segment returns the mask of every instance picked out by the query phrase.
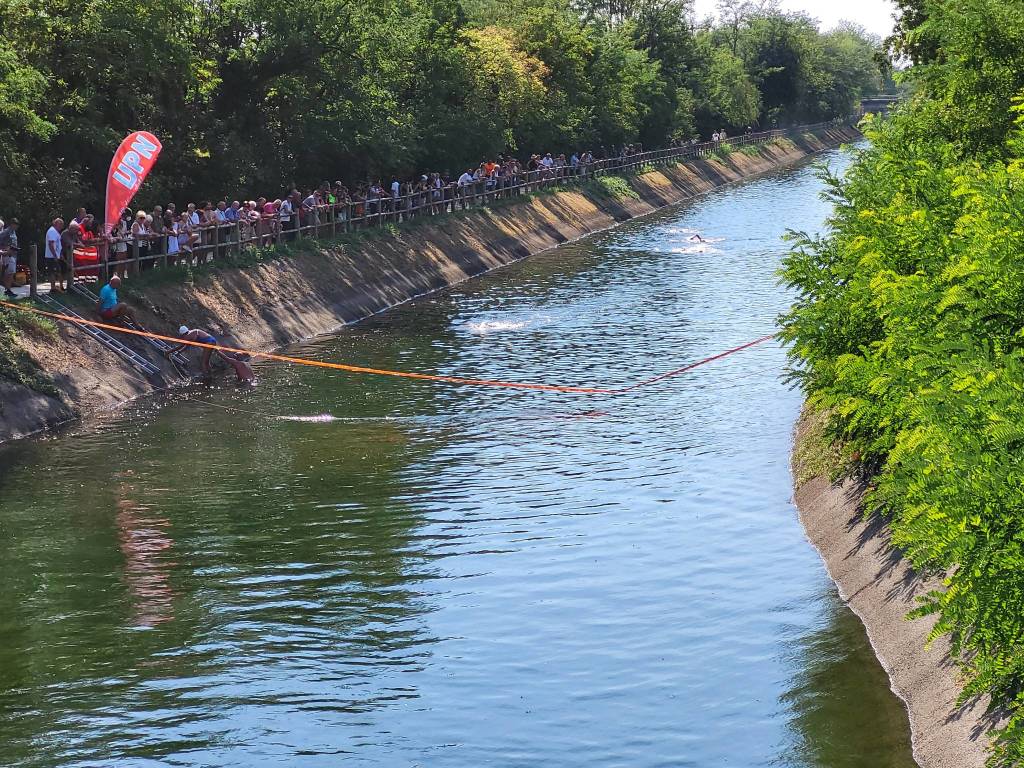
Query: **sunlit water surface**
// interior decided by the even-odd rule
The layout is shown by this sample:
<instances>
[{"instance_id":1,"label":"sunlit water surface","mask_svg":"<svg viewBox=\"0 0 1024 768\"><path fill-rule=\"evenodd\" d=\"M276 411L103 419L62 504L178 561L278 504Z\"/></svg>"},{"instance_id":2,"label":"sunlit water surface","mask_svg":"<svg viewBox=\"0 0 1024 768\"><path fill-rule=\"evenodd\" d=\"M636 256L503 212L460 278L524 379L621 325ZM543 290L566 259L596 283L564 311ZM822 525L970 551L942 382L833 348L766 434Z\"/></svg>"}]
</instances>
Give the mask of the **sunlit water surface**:
<instances>
[{"instance_id":1,"label":"sunlit water surface","mask_svg":"<svg viewBox=\"0 0 1024 768\"><path fill-rule=\"evenodd\" d=\"M261 364L255 390L203 389L130 406L90 431L10 446L0 456L0 764L8 766L444 766L906 768L912 764L906 718L853 615L842 605L795 517L788 460L801 395L783 383L784 352L774 341L625 397L588 396L459 387ZM617 387L770 333L789 296L776 280L786 229L818 230L828 212L813 168L804 167L747 183L530 260L293 350L295 354L372 366L525 381ZM849 159L836 151L824 159L841 168ZM280 420L327 414L335 420Z\"/></svg>"}]
</instances>

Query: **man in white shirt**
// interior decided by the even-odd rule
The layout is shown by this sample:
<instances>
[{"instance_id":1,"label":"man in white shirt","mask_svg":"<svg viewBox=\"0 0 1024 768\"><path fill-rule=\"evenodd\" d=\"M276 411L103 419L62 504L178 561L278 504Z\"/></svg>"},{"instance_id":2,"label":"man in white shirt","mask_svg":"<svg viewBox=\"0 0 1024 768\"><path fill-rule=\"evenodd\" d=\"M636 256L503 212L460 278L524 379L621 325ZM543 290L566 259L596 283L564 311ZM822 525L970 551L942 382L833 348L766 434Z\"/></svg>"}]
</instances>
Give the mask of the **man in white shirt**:
<instances>
[{"instance_id":1,"label":"man in white shirt","mask_svg":"<svg viewBox=\"0 0 1024 768\"><path fill-rule=\"evenodd\" d=\"M278 209L279 219L281 223L281 227L287 240L294 240L295 236L292 223L294 208L291 193L280 201L280 205Z\"/></svg>"},{"instance_id":2,"label":"man in white shirt","mask_svg":"<svg viewBox=\"0 0 1024 768\"><path fill-rule=\"evenodd\" d=\"M473 184L475 181L473 169L469 169L460 176L457 182L459 187L463 188Z\"/></svg>"},{"instance_id":3,"label":"man in white shirt","mask_svg":"<svg viewBox=\"0 0 1024 768\"><path fill-rule=\"evenodd\" d=\"M302 210L310 224L317 227L320 225L319 210L320 201L318 197L318 193L315 191L309 194L302 202Z\"/></svg>"},{"instance_id":4,"label":"man in white shirt","mask_svg":"<svg viewBox=\"0 0 1024 768\"><path fill-rule=\"evenodd\" d=\"M60 218L55 218L46 233L45 240L44 267L44 274L50 278L51 292L64 293L64 279L65 269L61 258L62 254L61 233L64 228L64 220Z\"/></svg>"}]
</instances>

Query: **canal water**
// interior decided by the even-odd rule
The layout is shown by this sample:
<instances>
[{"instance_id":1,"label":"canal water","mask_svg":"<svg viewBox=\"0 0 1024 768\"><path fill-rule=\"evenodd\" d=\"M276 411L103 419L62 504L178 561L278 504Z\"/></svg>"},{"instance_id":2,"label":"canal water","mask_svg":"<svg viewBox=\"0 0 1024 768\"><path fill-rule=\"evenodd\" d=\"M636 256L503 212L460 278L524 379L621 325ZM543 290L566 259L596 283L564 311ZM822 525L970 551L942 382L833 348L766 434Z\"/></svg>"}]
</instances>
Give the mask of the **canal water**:
<instances>
[{"instance_id":1,"label":"canal water","mask_svg":"<svg viewBox=\"0 0 1024 768\"><path fill-rule=\"evenodd\" d=\"M256 389L198 389L128 406L87 431L9 446L0 455L0 766L189 766L674 767L909 768L908 722L856 619L842 604L796 519L788 461L801 396L783 381L785 353L774 341L624 397L467 388L260 364ZM828 215L815 172L806 166L736 186L397 309L293 353L369 366L526 381L618 387L770 333L789 296L776 282L786 228L815 231ZM835 151L823 158L840 169L849 159Z\"/></svg>"}]
</instances>

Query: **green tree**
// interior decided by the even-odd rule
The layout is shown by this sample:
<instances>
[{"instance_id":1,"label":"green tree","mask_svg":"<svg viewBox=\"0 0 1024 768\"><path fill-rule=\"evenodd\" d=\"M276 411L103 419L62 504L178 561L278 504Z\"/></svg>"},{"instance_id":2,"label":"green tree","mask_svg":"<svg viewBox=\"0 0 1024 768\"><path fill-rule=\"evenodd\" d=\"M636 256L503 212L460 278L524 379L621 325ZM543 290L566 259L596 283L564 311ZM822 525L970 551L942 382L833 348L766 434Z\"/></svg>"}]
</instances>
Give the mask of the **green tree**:
<instances>
[{"instance_id":1,"label":"green tree","mask_svg":"<svg viewBox=\"0 0 1024 768\"><path fill-rule=\"evenodd\" d=\"M55 134L57 128L42 116L46 89L46 78L41 72L23 63L7 42L0 39L0 176L4 181L0 185L0 211L17 212L26 201L49 211L52 198L66 193L61 184L74 180L62 179L62 169L49 167L36 156L37 149ZM27 201L20 196L26 192L30 195ZM72 190L77 185L68 184Z\"/></svg>"},{"instance_id":2,"label":"green tree","mask_svg":"<svg viewBox=\"0 0 1024 768\"><path fill-rule=\"evenodd\" d=\"M731 53L728 47L713 47L709 49L708 66L701 74L701 86L696 107L697 124L702 134L707 135L721 127L740 128L756 123L760 112L760 94L748 75L741 61Z\"/></svg>"}]
</instances>

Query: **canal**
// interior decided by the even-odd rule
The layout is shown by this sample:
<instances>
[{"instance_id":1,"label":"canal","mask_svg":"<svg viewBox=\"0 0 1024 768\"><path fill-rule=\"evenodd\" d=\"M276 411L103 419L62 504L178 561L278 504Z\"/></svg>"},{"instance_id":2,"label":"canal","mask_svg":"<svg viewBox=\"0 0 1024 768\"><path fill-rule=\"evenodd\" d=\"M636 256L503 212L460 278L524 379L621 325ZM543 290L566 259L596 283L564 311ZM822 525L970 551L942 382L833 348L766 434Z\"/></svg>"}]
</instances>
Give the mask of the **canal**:
<instances>
[{"instance_id":1,"label":"canal","mask_svg":"<svg viewBox=\"0 0 1024 768\"><path fill-rule=\"evenodd\" d=\"M774 341L625 397L587 396L458 387L260 364L256 389L199 389L132 404L85 431L8 446L0 452L0 766L189 766L673 767L906 768L912 766L907 719L857 620L842 603L796 519L788 461L801 396L784 382L785 352ZM526 381L621 386L769 333L789 298L776 281L786 228L818 231L828 213L814 169L804 166L736 186L399 308L334 336L296 347L295 354L376 367ZM822 159L842 169L849 157L834 151Z\"/></svg>"}]
</instances>

